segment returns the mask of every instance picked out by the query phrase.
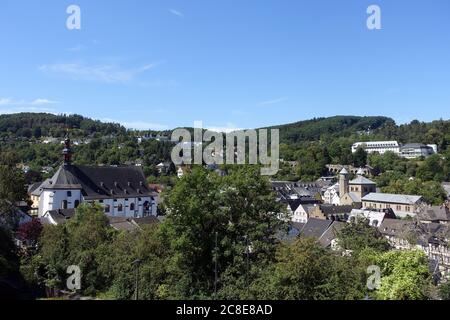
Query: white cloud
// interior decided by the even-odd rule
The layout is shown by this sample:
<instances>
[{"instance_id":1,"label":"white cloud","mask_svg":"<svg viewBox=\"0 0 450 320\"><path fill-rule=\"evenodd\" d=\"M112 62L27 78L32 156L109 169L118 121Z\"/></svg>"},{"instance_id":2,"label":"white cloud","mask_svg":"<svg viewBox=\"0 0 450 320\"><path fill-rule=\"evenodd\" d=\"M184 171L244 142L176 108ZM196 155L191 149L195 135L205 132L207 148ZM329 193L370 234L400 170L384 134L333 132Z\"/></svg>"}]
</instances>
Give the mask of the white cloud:
<instances>
[{"instance_id":1,"label":"white cloud","mask_svg":"<svg viewBox=\"0 0 450 320\"><path fill-rule=\"evenodd\" d=\"M10 98L0 98L0 106L24 106L22 107L29 106L38 106L56 104L59 102L44 98L38 98L31 101L22 100L18 100Z\"/></svg>"},{"instance_id":2,"label":"white cloud","mask_svg":"<svg viewBox=\"0 0 450 320\"><path fill-rule=\"evenodd\" d=\"M34 105L39 105L37 106L43 105L47 105L58 104L59 102L43 98L38 98L40 99L36 99L29 104Z\"/></svg>"},{"instance_id":3,"label":"white cloud","mask_svg":"<svg viewBox=\"0 0 450 320\"><path fill-rule=\"evenodd\" d=\"M183 16L184 18L184 14L181 12L177 10L173 9L169 9L169 12L172 13L172 14L182 18Z\"/></svg>"},{"instance_id":4,"label":"white cloud","mask_svg":"<svg viewBox=\"0 0 450 320\"><path fill-rule=\"evenodd\" d=\"M79 52L84 50L87 48L84 45L80 44L76 45L78 46L72 47L67 49L67 51L72 52Z\"/></svg>"},{"instance_id":5,"label":"white cloud","mask_svg":"<svg viewBox=\"0 0 450 320\"><path fill-rule=\"evenodd\" d=\"M235 124L230 123L226 123L226 125L224 126L209 126L205 129L207 129L211 131L225 133L231 133L231 132L243 130L242 128L239 128L234 125Z\"/></svg>"},{"instance_id":6,"label":"white cloud","mask_svg":"<svg viewBox=\"0 0 450 320\"><path fill-rule=\"evenodd\" d=\"M75 80L86 80L103 82L108 83L126 83L132 81L141 74L161 64L163 62L158 62L150 64L146 64L142 66L134 68L124 68L116 64L87 65L79 62L74 62L72 63L66 63L43 65L39 67L39 70L45 73L52 74L61 74L69 77Z\"/></svg>"},{"instance_id":7,"label":"white cloud","mask_svg":"<svg viewBox=\"0 0 450 320\"><path fill-rule=\"evenodd\" d=\"M12 99L8 98L0 98L0 106L7 105L11 105L13 103Z\"/></svg>"},{"instance_id":8,"label":"white cloud","mask_svg":"<svg viewBox=\"0 0 450 320\"><path fill-rule=\"evenodd\" d=\"M0 114L6 114L27 113L44 113L59 114L63 113L68 114L70 113L62 112L58 112L54 109L50 108L32 107L11 107L13 108L3 109L0 108Z\"/></svg>"},{"instance_id":9,"label":"white cloud","mask_svg":"<svg viewBox=\"0 0 450 320\"><path fill-rule=\"evenodd\" d=\"M135 130L166 130L170 128L166 125L162 124L143 121L119 121L114 119L106 118L102 118L101 121L106 122L118 123L124 126L125 128Z\"/></svg>"},{"instance_id":10,"label":"white cloud","mask_svg":"<svg viewBox=\"0 0 450 320\"><path fill-rule=\"evenodd\" d=\"M286 97L280 97L280 98L264 101L259 103L259 105L271 105L283 102L288 100L288 98Z\"/></svg>"}]
</instances>

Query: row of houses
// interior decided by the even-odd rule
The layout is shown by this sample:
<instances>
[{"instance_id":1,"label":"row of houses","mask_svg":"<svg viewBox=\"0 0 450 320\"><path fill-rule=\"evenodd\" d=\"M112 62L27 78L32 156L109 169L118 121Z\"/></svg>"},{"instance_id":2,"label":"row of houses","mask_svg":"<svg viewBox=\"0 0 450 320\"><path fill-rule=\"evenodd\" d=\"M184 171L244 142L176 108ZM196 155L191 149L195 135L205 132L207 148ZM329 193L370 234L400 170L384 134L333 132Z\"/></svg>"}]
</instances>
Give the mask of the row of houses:
<instances>
[{"instance_id":1,"label":"row of houses","mask_svg":"<svg viewBox=\"0 0 450 320\"><path fill-rule=\"evenodd\" d=\"M295 237L307 237L316 239L321 246L335 250L339 250L339 244L338 233L346 224L361 218L367 219L370 225L378 230L382 235L386 237L393 249L400 250L410 250L417 249L423 251L427 256L431 263L435 268L434 272L441 276L448 276L450 271L450 211L447 207L441 206L430 207L423 208L416 218L412 220L398 219L388 211L359 211L354 209L351 213L347 222L313 217L309 219L306 223L292 223L291 229L295 231L290 233Z\"/></svg>"},{"instance_id":2,"label":"row of houses","mask_svg":"<svg viewBox=\"0 0 450 320\"><path fill-rule=\"evenodd\" d=\"M324 181L320 180L312 183L290 182L284 182L276 181L272 182L272 186L277 195L277 200L286 205L287 211L291 214L292 222L306 223L310 217L338 220L346 220L354 209L361 209L375 212L380 211L387 211L391 212L398 218L414 217L425 204L423 198L418 195L406 195L379 193L375 182L365 177L363 170L359 170L355 178L350 181L348 172L344 167L339 174L339 182L334 184L329 181Z\"/></svg>"}]
</instances>

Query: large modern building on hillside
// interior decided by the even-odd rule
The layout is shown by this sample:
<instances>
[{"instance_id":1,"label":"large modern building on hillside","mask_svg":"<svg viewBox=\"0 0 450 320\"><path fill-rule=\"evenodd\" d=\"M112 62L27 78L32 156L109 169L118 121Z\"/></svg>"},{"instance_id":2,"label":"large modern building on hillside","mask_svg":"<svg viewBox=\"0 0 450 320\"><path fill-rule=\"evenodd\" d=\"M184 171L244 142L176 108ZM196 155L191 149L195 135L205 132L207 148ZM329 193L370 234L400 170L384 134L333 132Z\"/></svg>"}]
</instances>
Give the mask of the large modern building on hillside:
<instances>
[{"instance_id":1,"label":"large modern building on hillside","mask_svg":"<svg viewBox=\"0 0 450 320\"><path fill-rule=\"evenodd\" d=\"M356 142L352 147L352 152L355 153L359 147L361 147L368 153L376 153L383 154L387 152L392 152L398 154L400 153L400 146L398 142L396 141L371 141L369 142Z\"/></svg>"},{"instance_id":2,"label":"large modern building on hillside","mask_svg":"<svg viewBox=\"0 0 450 320\"><path fill-rule=\"evenodd\" d=\"M427 157L438 152L437 145L433 144L427 145L419 143L412 143L401 145L396 141L371 141L369 142L356 142L352 147L352 152L355 153L357 149L361 147L368 153L376 153L383 154L387 152L392 152L402 157L409 159L413 159L421 157Z\"/></svg>"},{"instance_id":3,"label":"large modern building on hillside","mask_svg":"<svg viewBox=\"0 0 450 320\"><path fill-rule=\"evenodd\" d=\"M60 209L64 210L76 208L83 202L100 204L104 209L105 215L121 217L134 217L134 218L157 215L157 193L149 188L141 167L134 166L120 167L99 167L79 166L71 163L71 155L70 140L66 139L63 153L64 161L52 178L45 181L30 192L36 205L37 204L39 217L44 216L47 212Z\"/></svg>"}]
</instances>

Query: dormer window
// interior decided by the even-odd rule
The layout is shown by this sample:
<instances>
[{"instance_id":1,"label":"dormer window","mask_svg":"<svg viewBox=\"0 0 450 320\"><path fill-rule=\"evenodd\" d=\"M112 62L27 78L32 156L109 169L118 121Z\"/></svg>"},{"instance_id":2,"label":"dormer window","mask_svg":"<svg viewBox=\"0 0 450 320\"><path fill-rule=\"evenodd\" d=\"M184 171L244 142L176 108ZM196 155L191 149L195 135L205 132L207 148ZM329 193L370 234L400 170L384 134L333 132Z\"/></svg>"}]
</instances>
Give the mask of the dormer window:
<instances>
[{"instance_id":1,"label":"dormer window","mask_svg":"<svg viewBox=\"0 0 450 320\"><path fill-rule=\"evenodd\" d=\"M118 182L114 182L114 186L117 187L118 186Z\"/></svg>"},{"instance_id":2,"label":"dormer window","mask_svg":"<svg viewBox=\"0 0 450 320\"><path fill-rule=\"evenodd\" d=\"M103 187L105 186L104 182L100 182L100 186Z\"/></svg>"},{"instance_id":3,"label":"dormer window","mask_svg":"<svg viewBox=\"0 0 450 320\"><path fill-rule=\"evenodd\" d=\"M129 182L127 183L128 187L131 187L131 182Z\"/></svg>"}]
</instances>

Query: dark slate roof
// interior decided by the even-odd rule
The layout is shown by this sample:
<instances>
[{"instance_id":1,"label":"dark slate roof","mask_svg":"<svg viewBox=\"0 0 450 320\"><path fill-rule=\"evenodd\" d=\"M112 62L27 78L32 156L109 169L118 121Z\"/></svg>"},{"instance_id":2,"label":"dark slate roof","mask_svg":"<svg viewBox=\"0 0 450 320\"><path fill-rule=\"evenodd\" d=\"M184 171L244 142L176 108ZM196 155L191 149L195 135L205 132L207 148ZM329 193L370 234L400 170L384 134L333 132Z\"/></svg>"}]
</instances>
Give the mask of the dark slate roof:
<instances>
[{"instance_id":1,"label":"dark slate roof","mask_svg":"<svg viewBox=\"0 0 450 320\"><path fill-rule=\"evenodd\" d=\"M375 182L364 177L362 175L358 175L355 179L350 181L349 184L354 185L376 185L376 183Z\"/></svg>"},{"instance_id":2,"label":"dark slate roof","mask_svg":"<svg viewBox=\"0 0 450 320\"><path fill-rule=\"evenodd\" d=\"M157 195L149 187L141 167L135 166L111 167L113 166L98 167L94 167L71 165L62 165L52 178L41 186L44 189L82 189L83 196L87 200L92 200L112 198L121 198L136 197L153 196Z\"/></svg>"},{"instance_id":3,"label":"dark slate roof","mask_svg":"<svg viewBox=\"0 0 450 320\"><path fill-rule=\"evenodd\" d=\"M31 184L28 188L28 193L31 194L41 186L42 182L36 182L38 183Z\"/></svg>"},{"instance_id":4,"label":"dark slate roof","mask_svg":"<svg viewBox=\"0 0 450 320\"><path fill-rule=\"evenodd\" d=\"M330 226L322 235L319 239L319 243L324 247L329 247L334 239L336 239L337 235L338 232L343 229L346 224L347 223L342 222L334 221Z\"/></svg>"},{"instance_id":5,"label":"dark slate roof","mask_svg":"<svg viewBox=\"0 0 450 320\"><path fill-rule=\"evenodd\" d=\"M340 214L350 214L354 207L350 205L337 206L329 205L320 205L320 209L325 215Z\"/></svg>"},{"instance_id":6,"label":"dark slate roof","mask_svg":"<svg viewBox=\"0 0 450 320\"><path fill-rule=\"evenodd\" d=\"M138 229L139 227L138 225L134 223L131 219L124 217L114 217L108 216L109 221L109 225L113 228L119 231L134 231Z\"/></svg>"},{"instance_id":7,"label":"dark slate roof","mask_svg":"<svg viewBox=\"0 0 450 320\"><path fill-rule=\"evenodd\" d=\"M393 236L397 237L402 238L409 232L413 231L415 229L415 225L413 221L408 220L392 219L384 219L380 226L378 228L381 233L388 236Z\"/></svg>"},{"instance_id":8,"label":"dark slate roof","mask_svg":"<svg viewBox=\"0 0 450 320\"><path fill-rule=\"evenodd\" d=\"M422 210L418 215L419 219L423 221L450 221L450 211L447 207L443 206L430 206L432 207L427 207Z\"/></svg>"},{"instance_id":9,"label":"dark slate roof","mask_svg":"<svg viewBox=\"0 0 450 320\"><path fill-rule=\"evenodd\" d=\"M49 214L53 220L59 225L64 223L75 215L75 209L61 209L57 210L52 210L47 212L48 216Z\"/></svg>"},{"instance_id":10,"label":"dark slate roof","mask_svg":"<svg viewBox=\"0 0 450 320\"><path fill-rule=\"evenodd\" d=\"M140 226L157 224L161 222L160 221L157 217L153 216L149 216L145 217L139 218L134 218L133 221Z\"/></svg>"},{"instance_id":11,"label":"dark slate roof","mask_svg":"<svg viewBox=\"0 0 450 320\"><path fill-rule=\"evenodd\" d=\"M291 242L295 241L298 237L301 231L305 224L301 223L293 222L289 222L289 228L287 233L284 231L279 231L276 235L277 238L282 241Z\"/></svg>"},{"instance_id":12,"label":"dark slate roof","mask_svg":"<svg viewBox=\"0 0 450 320\"><path fill-rule=\"evenodd\" d=\"M319 239L325 232L330 226L333 222L334 221L328 220L323 220L314 218L310 218L303 228L300 234L303 237L309 237L317 239Z\"/></svg>"}]
</instances>

